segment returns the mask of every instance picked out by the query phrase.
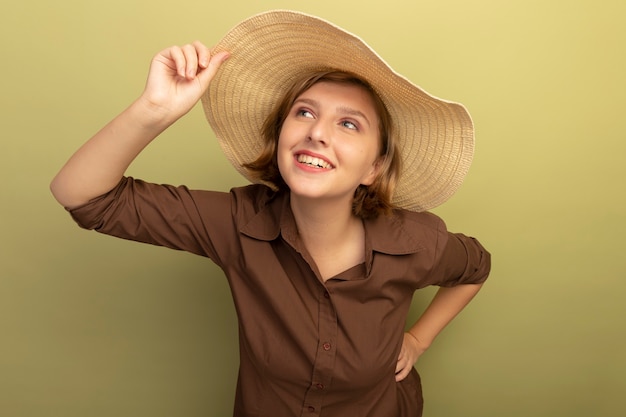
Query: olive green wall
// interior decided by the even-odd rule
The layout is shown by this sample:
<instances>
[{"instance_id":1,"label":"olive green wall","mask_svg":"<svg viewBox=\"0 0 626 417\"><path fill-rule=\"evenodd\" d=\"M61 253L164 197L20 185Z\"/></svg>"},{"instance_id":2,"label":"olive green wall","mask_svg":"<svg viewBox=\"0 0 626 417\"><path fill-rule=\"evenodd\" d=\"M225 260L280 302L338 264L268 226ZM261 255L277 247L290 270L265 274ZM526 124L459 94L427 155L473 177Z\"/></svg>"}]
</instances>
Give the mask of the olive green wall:
<instances>
[{"instance_id":1,"label":"olive green wall","mask_svg":"<svg viewBox=\"0 0 626 417\"><path fill-rule=\"evenodd\" d=\"M417 365L425 380L426 417L625 416L626 326L625 185L626 124L624 120L626 84L626 4L622 1L471 0L387 1L375 2L324 0L298 4L301 10L327 18L365 38L397 70L436 95L467 104L478 129L476 161L460 193L435 212L445 217L451 229L478 236L494 255L492 279L472 305L451 325ZM151 56L168 45L200 39L210 45L239 20L265 9L294 7L292 1L178 2L147 0L21 0L0 6L1 205L0 220L0 415L4 417L227 416L231 411L237 367L236 320L227 287L219 269L200 257L109 238L78 229L50 195L47 184L71 152L141 92ZM198 107L150 147L131 168L130 174L150 180L225 190L243 182L223 158ZM416 296L414 316L433 291Z\"/></svg>"}]
</instances>

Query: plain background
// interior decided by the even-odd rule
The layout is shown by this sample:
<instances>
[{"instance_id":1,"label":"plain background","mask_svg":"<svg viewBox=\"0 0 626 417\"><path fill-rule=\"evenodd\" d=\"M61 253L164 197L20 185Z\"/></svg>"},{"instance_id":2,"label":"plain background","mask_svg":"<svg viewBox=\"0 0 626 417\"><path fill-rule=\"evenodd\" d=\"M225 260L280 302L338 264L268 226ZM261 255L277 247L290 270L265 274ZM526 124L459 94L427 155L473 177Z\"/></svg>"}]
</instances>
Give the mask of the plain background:
<instances>
[{"instance_id":1,"label":"plain background","mask_svg":"<svg viewBox=\"0 0 626 417\"><path fill-rule=\"evenodd\" d=\"M616 417L625 416L626 324L625 186L626 3L621 0L586 1L509 0L389 0L378 2L324 0L297 4L299 10L323 17L361 36L398 71L433 94L466 104L476 122L477 144L474 166L459 193L435 211L444 217L450 229L477 236L493 254L492 277L476 300L443 334L417 364L424 381L427 417L554 417ZM164 47L200 39L210 45L240 20L266 9L295 7L292 1L177 2L146 0L27 0L4 2L0 8L1 209L0 214L0 415L4 417L227 416L231 414L237 367L237 327L229 292L221 272L205 258L110 238L79 229L47 191L51 178L74 150L141 93L151 57ZM223 190L245 183L223 157L199 106L143 152L128 173L148 180ZM429 289L415 297L412 321L433 292Z\"/></svg>"}]
</instances>

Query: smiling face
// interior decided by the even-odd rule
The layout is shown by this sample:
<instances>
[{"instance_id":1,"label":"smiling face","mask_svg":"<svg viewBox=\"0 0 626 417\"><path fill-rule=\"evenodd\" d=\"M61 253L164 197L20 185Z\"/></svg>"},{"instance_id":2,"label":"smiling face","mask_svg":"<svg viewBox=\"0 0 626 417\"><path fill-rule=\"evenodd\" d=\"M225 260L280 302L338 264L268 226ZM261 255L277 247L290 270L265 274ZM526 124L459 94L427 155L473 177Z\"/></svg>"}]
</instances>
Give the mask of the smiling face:
<instances>
[{"instance_id":1,"label":"smiling face","mask_svg":"<svg viewBox=\"0 0 626 417\"><path fill-rule=\"evenodd\" d=\"M322 81L315 84L297 97L287 114L280 131L277 152L277 161L281 176L295 197L312 198L341 199L351 204L355 191L359 185L371 185L378 173L380 148L379 120L374 103L369 91L358 85Z\"/></svg>"},{"instance_id":2,"label":"smiling face","mask_svg":"<svg viewBox=\"0 0 626 417\"><path fill-rule=\"evenodd\" d=\"M246 169L249 176L259 182L266 183L276 190L285 190L290 189L279 170L278 157L278 146L284 123L288 117L293 116L292 109L296 101L318 83L325 83L334 86L345 86L357 92L357 96L363 99L362 103L366 108L373 103L376 117L368 117L368 121L377 119L380 150L378 166L379 172L371 186L360 185L354 194L352 204L352 214L362 218L373 218L381 214L390 212L395 206L392 201L396 184L400 175L402 163L392 119L383 100L367 81L352 73L329 69L331 70L314 70L302 74L293 80L293 84L287 87L283 96L279 98L266 118L260 131L263 141L261 150L257 158L241 165ZM301 116L314 117L314 112L301 112ZM323 157L316 160L310 159L309 164L322 161L329 163ZM347 110L350 106L334 106ZM303 140L302 136L291 140ZM343 123L347 128L353 125ZM325 165L317 167L332 168ZM367 117L366 112L360 112ZM307 161L301 158L302 163Z\"/></svg>"}]
</instances>

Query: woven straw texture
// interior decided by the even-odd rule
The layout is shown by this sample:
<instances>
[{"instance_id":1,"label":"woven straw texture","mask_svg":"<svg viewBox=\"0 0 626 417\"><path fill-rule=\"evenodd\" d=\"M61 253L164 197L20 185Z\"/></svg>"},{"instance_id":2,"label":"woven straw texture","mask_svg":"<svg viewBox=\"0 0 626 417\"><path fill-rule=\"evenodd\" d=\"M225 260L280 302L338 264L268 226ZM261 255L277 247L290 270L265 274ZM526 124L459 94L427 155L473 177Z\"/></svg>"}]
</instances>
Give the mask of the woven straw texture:
<instances>
[{"instance_id":1,"label":"woven straw texture","mask_svg":"<svg viewBox=\"0 0 626 417\"><path fill-rule=\"evenodd\" d=\"M264 120L297 76L305 70L334 69L352 72L370 82L387 106L393 122L394 135L402 157L402 172L393 200L397 206L416 211L424 211L438 206L451 197L461 184L469 169L474 152L474 131L470 115L462 105L437 98L427 93L390 68L364 41L327 21L298 12L279 10L256 15L238 24L216 45L215 52L226 50L231 53L230 58L219 70L202 99L205 114L227 158L242 175L250 180L242 164L254 160L260 152L262 141L260 133Z\"/></svg>"}]
</instances>

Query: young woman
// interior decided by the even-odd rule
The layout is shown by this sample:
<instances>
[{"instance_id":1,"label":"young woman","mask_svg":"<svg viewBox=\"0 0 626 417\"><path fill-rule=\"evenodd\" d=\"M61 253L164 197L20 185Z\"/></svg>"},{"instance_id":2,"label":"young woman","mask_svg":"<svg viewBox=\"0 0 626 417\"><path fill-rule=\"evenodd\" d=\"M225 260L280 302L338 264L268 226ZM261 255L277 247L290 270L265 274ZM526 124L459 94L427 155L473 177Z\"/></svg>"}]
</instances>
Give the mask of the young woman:
<instances>
[{"instance_id":1,"label":"young woman","mask_svg":"<svg viewBox=\"0 0 626 417\"><path fill-rule=\"evenodd\" d=\"M153 59L144 93L76 152L51 183L53 194L82 227L119 237L184 250L210 258L223 269L231 288L240 326L240 366L234 416L420 416L422 408L421 384L413 365L441 331L473 298L488 275L491 257L475 239L448 232L440 218L423 211L444 201L455 191L470 166L473 138L471 121L463 106L435 99L394 72L358 38L318 18L294 12L274 11L251 17L236 27L211 51L200 42L164 50ZM202 98L209 121L231 163L254 184L225 193L154 184L124 177L125 170L146 145L193 107ZM422 316L405 332L405 321L414 291L429 285L442 286Z\"/></svg>"}]
</instances>

